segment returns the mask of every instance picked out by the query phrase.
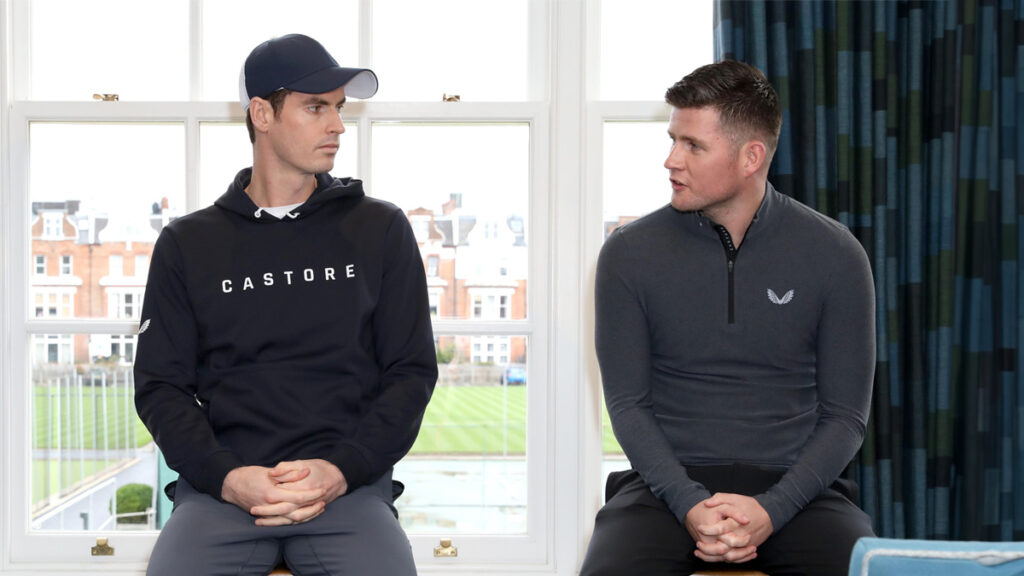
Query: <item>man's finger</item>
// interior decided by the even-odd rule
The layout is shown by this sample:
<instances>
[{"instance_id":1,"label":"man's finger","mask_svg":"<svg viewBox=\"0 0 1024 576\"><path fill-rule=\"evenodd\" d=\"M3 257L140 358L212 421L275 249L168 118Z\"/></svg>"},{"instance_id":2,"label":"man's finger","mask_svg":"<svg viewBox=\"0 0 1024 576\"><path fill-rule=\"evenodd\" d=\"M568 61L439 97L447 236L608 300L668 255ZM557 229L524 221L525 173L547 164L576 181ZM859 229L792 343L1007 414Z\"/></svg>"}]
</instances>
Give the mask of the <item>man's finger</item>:
<instances>
[{"instance_id":1,"label":"man's finger","mask_svg":"<svg viewBox=\"0 0 1024 576\"><path fill-rule=\"evenodd\" d=\"M729 503L721 502L720 503L710 507L714 508L714 512L718 514L723 518L730 518L736 521L740 525L746 525L750 523L750 518L735 506ZM705 503L712 501L710 500Z\"/></svg>"},{"instance_id":2,"label":"man's finger","mask_svg":"<svg viewBox=\"0 0 1024 576\"><path fill-rule=\"evenodd\" d=\"M273 503L263 505L255 506L249 510L250 514L257 516L275 516L288 514L297 509L315 504L319 502L323 496L323 490L293 491L279 490L285 493L285 497L279 497L274 499Z\"/></svg>"},{"instance_id":3,"label":"man's finger","mask_svg":"<svg viewBox=\"0 0 1024 576\"><path fill-rule=\"evenodd\" d=\"M256 524L260 526L278 526L306 522L322 514L325 509L325 504L322 502L318 502L312 505L290 510L285 512L262 515L256 520Z\"/></svg>"},{"instance_id":4,"label":"man's finger","mask_svg":"<svg viewBox=\"0 0 1024 576\"><path fill-rule=\"evenodd\" d=\"M755 558L756 556L756 547L750 546L744 548L734 549L724 555L724 561L737 564L747 562Z\"/></svg>"},{"instance_id":5,"label":"man's finger","mask_svg":"<svg viewBox=\"0 0 1024 576\"><path fill-rule=\"evenodd\" d=\"M716 541L717 542L710 543L702 541L697 541L697 547L698 551L711 556L723 556L732 549L727 545L725 543Z\"/></svg>"},{"instance_id":6,"label":"man's finger","mask_svg":"<svg viewBox=\"0 0 1024 576\"><path fill-rule=\"evenodd\" d=\"M699 550L695 550L695 556L700 559L706 562L713 563L719 563L725 561L724 556L720 555L709 555L705 553L698 549Z\"/></svg>"},{"instance_id":7,"label":"man's finger","mask_svg":"<svg viewBox=\"0 0 1024 576\"><path fill-rule=\"evenodd\" d=\"M256 526L269 527L281 526L294 524L295 522L284 516L275 516L271 517L261 517L256 519L255 522Z\"/></svg>"},{"instance_id":8,"label":"man's finger","mask_svg":"<svg viewBox=\"0 0 1024 576\"><path fill-rule=\"evenodd\" d=\"M301 478L308 476L311 472L310 467L294 462L281 462L269 471L269 475L276 478L288 474L296 474Z\"/></svg>"},{"instance_id":9,"label":"man's finger","mask_svg":"<svg viewBox=\"0 0 1024 576\"><path fill-rule=\"evenodd\" d=\"M322 502L319 502L311 506L302 508L286 516L297 523L307 522L323 513L326 505Z\"/></svg>"},{"instance_id":10,"label":"man's finger","mask_svg":"<svg viewBox=\"0 0 1024 576\"><path fill-rule=\"evenodd\" d=\"M697 526L697 529L700 534L707 536L716 537L734 530L739 526L738 522L730 518L710 524L704 524Z\"/></svg>"},{"instance_id":11,"label":"man's finger","mask_svg":"<svg viewBox=\"0 0 1024 576\"><path fill-rule=\"evenodd\" d=\"M276 475L272 471L270 475L274 482L280 483L292 483L300 481L309 475L309 469L303 470L288 470Z\"/></svg>"},{"instance_id":12,"label":"man's finger","mask_svg":"<svg viewBox=\"0 0 1024 576\"><path fill-rule=\"evenodd\" d=\"M734 532L728 532L719 536L719 540L731 547L735 549L743 548L747 547L750 543L751 538L749 534L742 534Z\"/></svg>"}]
</instances>

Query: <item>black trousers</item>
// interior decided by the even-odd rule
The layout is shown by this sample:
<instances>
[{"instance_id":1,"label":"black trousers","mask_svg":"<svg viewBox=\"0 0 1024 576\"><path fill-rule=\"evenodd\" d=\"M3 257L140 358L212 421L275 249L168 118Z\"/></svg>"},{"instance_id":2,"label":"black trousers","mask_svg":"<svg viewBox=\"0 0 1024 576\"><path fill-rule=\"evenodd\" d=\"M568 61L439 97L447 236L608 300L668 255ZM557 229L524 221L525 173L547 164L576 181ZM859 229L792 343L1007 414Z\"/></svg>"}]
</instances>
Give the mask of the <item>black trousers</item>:
<instances>
[{"instance_id":1,"label":"black trousers","mask_svg":"<svg viewBox=\"0 0 1024 576\"><path fill-rule=\"evenodd\" d=\"M654 495L635 470L610 473L606 487L606 503L597 514L594 530L580 576L688 576L694 571L710 569L731 570L761 570L773 576L790 575L847 576L850 556L856 541L861 537L874 535L869 517L855 504L857 493L855 482L840 479L810 503L787 524L772 534L758 549L756 559L744 564L707 563L695 557L695 542L665 503ZM779 480L784 472L743 465L687 467L688 476L706 486L711 493L724 492L753 496L765 491Z\"/></svg>"}]
</instances>

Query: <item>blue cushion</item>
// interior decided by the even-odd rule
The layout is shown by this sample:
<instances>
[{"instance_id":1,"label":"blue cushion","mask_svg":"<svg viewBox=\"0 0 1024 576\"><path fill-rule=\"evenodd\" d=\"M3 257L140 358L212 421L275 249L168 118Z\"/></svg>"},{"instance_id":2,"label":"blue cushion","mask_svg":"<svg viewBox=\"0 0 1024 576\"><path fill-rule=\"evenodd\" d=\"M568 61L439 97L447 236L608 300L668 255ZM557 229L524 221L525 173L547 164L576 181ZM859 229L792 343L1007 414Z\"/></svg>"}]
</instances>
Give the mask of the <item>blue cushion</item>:
<instances>
[{"instance_id":1,"label":"blue cushion","mask_svg":"<svg viewBox=\"0 0 1024 576\"><path fill-rule=\"evenodd\" d=\"M996 542L909 540L881 538L861 538L852 552L849 576L935 576L954 575L977 576L1024 576L1024 542Z\"/></svg>"}]
</instances>

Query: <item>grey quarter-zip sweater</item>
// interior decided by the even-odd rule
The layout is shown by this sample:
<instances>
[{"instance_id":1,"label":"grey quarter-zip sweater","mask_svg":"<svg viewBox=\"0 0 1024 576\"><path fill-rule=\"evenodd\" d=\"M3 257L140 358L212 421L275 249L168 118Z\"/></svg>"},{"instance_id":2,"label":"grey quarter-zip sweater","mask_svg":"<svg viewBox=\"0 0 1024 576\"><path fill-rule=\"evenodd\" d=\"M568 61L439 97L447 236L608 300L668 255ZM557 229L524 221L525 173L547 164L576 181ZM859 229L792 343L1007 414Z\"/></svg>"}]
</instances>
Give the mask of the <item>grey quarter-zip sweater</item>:
<instances>
[{"instance_id":1,"label":"grey quarter-zip sweater","mask_svg":"<svg viewBox=\"0 0 1024 576\"><path fill-rule=\"evenodd\" d=\"M614 431L630 462L654 493L666 502L681 523L692 507L712 494L687 476L687 466L742 463L786 471L776 486L754 497L767 510L776 531L836 480L862 444L869 409L875 364L875 317L872 273L865 251L845 226L776 191L769 183L761 205L738 250L732 248L727 231L697 212L679 212L668 205L611 233L600 254L596 283L596 344L606 401Z\"/></svg>"}]
</instances>

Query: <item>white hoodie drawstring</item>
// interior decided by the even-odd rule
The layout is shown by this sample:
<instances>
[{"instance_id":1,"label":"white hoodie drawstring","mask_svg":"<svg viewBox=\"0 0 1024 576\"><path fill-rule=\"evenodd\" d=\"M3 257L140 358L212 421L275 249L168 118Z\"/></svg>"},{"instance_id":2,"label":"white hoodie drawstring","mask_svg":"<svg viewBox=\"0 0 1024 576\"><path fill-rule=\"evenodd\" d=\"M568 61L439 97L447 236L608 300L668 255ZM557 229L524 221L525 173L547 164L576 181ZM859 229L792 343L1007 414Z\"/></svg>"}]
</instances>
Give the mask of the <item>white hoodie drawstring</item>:
<instances>
[{"instance_id":1,"label":"white hoodie drawstring","mask_svg":"<svg viewBox=\"0 0 1024 576\"><path fill-rule=\"evenodd\" d=\"M299 212L287 212L286 214L289 218L294 219L298 217L299 216Z\"/></svg>"},{"instance_id":2,"label":"white hoodie drawstring","mask_svg":"<svg viewBox=\"0 0 1024 576\"><path fill-rule=\"evenodd\" d=\"M254 216L255 218L259 219L261 216L263 209L264 208L260 207L255 211Z\"/></svg>"}]
</instances>

